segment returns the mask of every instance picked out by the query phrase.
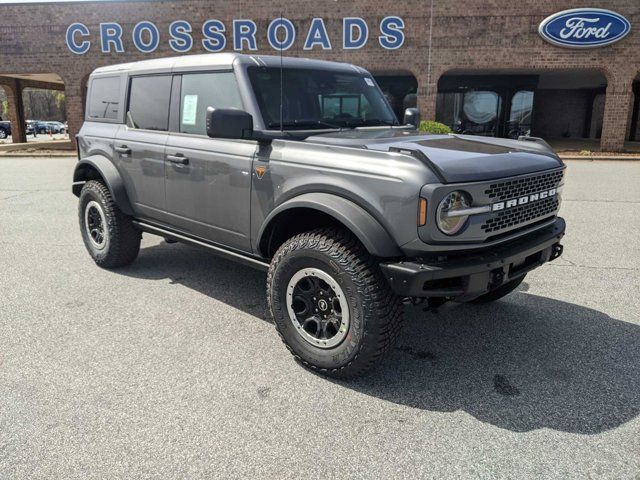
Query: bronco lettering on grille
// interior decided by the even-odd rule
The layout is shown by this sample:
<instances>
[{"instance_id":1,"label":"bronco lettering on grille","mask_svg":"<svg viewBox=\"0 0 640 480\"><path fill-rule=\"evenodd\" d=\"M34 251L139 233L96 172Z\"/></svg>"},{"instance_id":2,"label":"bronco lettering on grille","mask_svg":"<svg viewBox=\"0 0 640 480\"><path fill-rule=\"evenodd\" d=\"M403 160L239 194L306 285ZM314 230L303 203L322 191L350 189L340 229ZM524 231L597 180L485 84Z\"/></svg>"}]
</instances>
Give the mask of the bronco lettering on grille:
<instances>
[{"instance_id":1,"label":"bronco lettering on grille","mask_svg":"<svg viewBox=\"0 0 640 480\"><path fill-rule=\"evenodd\" d=\"M504 210L510 208L544 199L553 196L557 194L557 188L551 188L553 189L546 190L532 194L504 201L498 202L492 204L492 211L497 211Z\"/></svg>"}]
</instances>

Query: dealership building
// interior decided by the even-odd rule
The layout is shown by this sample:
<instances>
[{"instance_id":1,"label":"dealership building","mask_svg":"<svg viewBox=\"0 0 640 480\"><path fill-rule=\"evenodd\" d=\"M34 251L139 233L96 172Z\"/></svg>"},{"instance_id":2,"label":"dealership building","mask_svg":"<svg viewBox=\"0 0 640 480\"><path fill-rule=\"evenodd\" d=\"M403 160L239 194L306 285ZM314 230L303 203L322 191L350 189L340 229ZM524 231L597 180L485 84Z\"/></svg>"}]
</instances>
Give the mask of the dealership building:
<instances>
[{"instance_id":1,"label":"dealership building","mask_svg":"<svg viewBox=\"0 0 640 480\"><path fill-rule=\"evenodd\" d=\"M547 0L495 1L473 0L406 0L394 3L380 0L248 1L174 0L170 1L43 2L27 4L0 3L0 84L7 96L14 141L25 141L23 91L28 88L64 89L71 139L83 122L88 75L97 67L158 57L228 51L259 55L303 56L359 64L371 71L400 118L405 107L419 106L423 119L435 119L462 133L508 137L531 135L551 139L569 139L615 152L640 139L640 1L636 0L585 1Z\"/></svg>"}]
</instances>

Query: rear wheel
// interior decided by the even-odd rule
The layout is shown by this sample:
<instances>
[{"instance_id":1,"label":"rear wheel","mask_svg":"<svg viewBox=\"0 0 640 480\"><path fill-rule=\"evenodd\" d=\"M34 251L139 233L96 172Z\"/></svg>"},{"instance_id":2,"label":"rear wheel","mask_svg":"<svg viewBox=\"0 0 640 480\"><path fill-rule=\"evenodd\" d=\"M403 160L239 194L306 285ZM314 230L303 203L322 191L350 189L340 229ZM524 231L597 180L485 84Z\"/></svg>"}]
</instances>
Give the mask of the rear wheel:
<instances>
[{"instance_id":1,"label":"rear wheel","mask_svg":"<svg viewBox=\"0 0 640 480\"><path fill-rule=\"evenodd\" d=\"M308 368L330 376L343 378L358 376L376 364L393 345L400 330L402 319L402 306L400 300L390 289L375 260L351 234L341 229L327 228L294 236L283 244L277 252L270 266L267 282L268 303L277 329L287 347L298 361Z\"/></svg>"},{"instance_id":2,"label":"rear wheel","mask_svg":"<svg viewBox=\"0 0 640 480\"><path fill-rule=\"evenodd\" d=\"M8 136L7 130L0 128L0 139L6 139Z\"/></svg>"},{"instance_id":3,"label":"rear wheel","mask_svg":"<svg viewBox=\"0 0 640 480\"><path fill-rule=\"evenodd\" d=\"M104 268L115 268L130 264L138 256L141 238L141 233L134 226L130 217L121 212L113 200L107 187L101 182L93 180L85 183L81 192L79 202L79 222L84 243L89 253L97 265Z\"/></svg>"},{"instance_id":4,"label":"rear wheel","mask_svg":"<svg viewBox=\"0 0 640 480\"><path fill-rule=\"evenodd\" d=\"M493 290L470 301L470 303L474 303L479 304L489 303L497 300L505 296L510 293L514 290L521 284L524 279L526 275L524 275L514 280L512 280Z\"/></svg>"}]
</instances>

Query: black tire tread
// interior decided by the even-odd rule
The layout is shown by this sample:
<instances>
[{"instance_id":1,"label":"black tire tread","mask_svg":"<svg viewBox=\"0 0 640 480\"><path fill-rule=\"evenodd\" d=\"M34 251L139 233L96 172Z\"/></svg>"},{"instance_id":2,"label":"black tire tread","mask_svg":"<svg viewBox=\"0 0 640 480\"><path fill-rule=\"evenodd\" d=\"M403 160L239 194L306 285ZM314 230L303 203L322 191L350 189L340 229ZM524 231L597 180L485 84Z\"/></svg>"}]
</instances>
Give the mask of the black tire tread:
<instances>
[{"instance_id":1,"label":"black tire tread","mask_svg":"<svg viewBox=\"0 0 640 480\"><path fill-rule=\"evenodd\" d=\"M97 265L103 268L110 269L125 266L133 262L136 258L139 252L141 237L141 233L134 225L131 217L123 213L116 204L107 186L99 180L90 180L84 184L79 198L83 199L83 193L91 191L100 198L106 219L110 241L108 253L102 257L92 256ZM82 227L83 207L83 201L79 202L79 214Z\"/></svg>"},{"instance_id":2,"label":"black tire tread","mask_svg":"<svg viewBox=\"0 0 640 480\"><path fill-rule=\"evenodd\" d=\"M323 252L344 269L351 274L364 300L363 303L366 307L367 322L362 340L354 357L346 364L334 369L320 368L305 361L288 345L282 333L278 330L281 339L298 362L310 370L338 378L349 378L361 375L382 359L393 347L401 330L403 319L403 304L390 288L379 268L376 259L368 253L362 244L348 231L335 227L327 227L299 234L286 241L278 250L274 256L267 277L267 293L269 308L272 316L276 317L276 310L286 309L285 305L273 305L270 293L274 287L273 282L274 271L283 258L294 250L305 248Z\"/></svg>"}]
</instances>

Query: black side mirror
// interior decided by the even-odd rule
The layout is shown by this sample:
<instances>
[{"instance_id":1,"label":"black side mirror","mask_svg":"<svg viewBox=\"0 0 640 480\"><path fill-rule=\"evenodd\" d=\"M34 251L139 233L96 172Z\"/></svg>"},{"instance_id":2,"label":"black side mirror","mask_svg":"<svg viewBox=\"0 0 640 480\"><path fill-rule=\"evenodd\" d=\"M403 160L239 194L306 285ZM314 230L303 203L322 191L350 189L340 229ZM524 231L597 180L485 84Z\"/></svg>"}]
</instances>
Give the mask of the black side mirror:
<instances>
[{"instance_id":1,"label":"black side mirror","mask_svg":"<svg viewBox=\"0 0 640 480\"><path fill-rule=\"evenodd\" d=\"M403 124L408 125L413 125L417 129L420 124L421 118L419 109L415 108L406 108L404 115Z\"/></svg>"},{"instance_id":2,"label":"black side mirror","mask_svg":"<svg viewBox=\"0 0 640 480\"><path fill-rule=\"evenodd\" d=\"M206 114L206 129L208 137L217 138L240 139L253 139L253 120L251 115L245 111L237 109L228 108L224 109L220 108L208 107Z\"/></svg>"}]
</instances>

